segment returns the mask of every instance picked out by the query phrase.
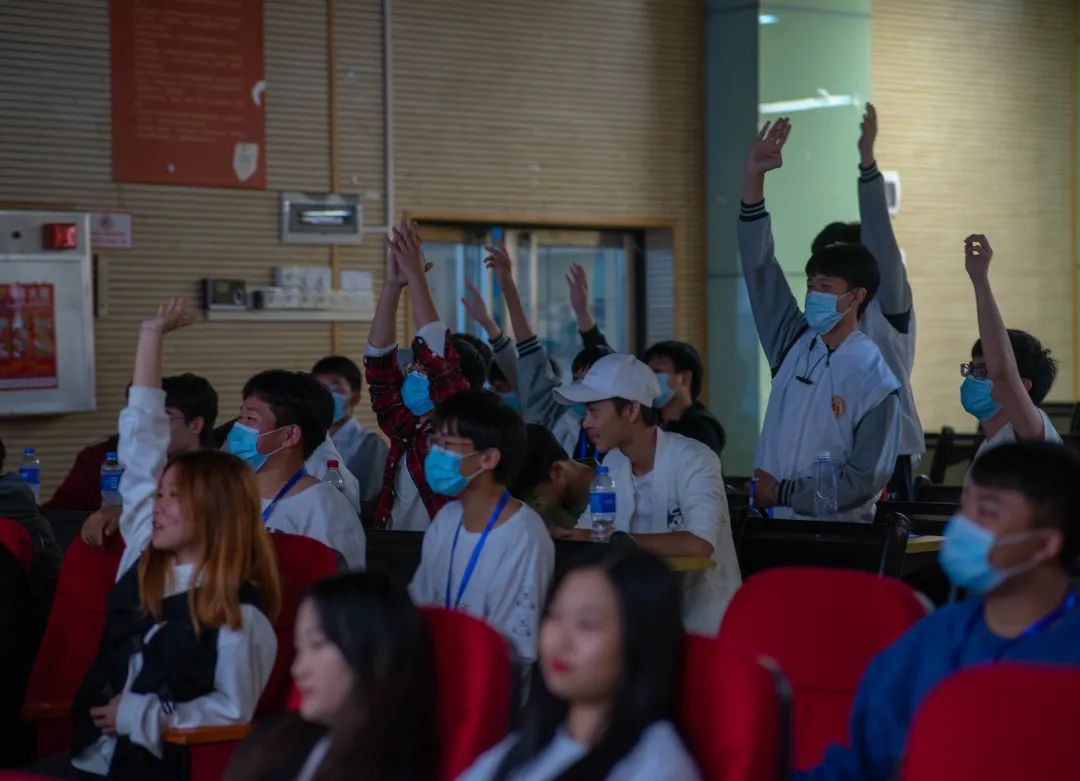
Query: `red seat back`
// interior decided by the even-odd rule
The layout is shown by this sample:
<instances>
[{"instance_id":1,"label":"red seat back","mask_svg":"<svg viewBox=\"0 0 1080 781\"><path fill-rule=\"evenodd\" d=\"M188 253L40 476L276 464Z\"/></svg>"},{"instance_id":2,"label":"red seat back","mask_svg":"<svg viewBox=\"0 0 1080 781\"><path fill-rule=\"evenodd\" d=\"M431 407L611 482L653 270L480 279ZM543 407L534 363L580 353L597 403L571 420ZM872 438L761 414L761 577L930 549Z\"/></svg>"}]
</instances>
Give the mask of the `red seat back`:
<instances>
[{"instance_id":1,"label":"red seat back","mask_svg":"<svg viewBox=\"0 0 1080 781\"><path fill-rule=\"evenodd\" d=\"M727 610L718 637L747 654L768 656L779 664L793 689L793 766L797 771L819 765L829 744L849 744L848 719L854 695L862 675L872 658L926 614L926 607L915 592L900 581L853 570L801 567L768 569L749 578L736 593Z\"/></svg>"},{"instance_id":2,"label":"red seat back","mask_svg":"<svg viewBox=\"0 0 1080 781\"><path fill-rule=\"evenodd\" d=\"M512 673L509 648L505 639L484 622L464 613L429 607L421 609L433 639L437 671L438 701L442 747L441 778L449 781L458 777L479 755L493 746L508 733L511 709Z\"/></svg>"},{"instance_id":3,"label":"red seat back","mask_svg":"<svg viewBox=\"0 0 1080 781\"><path fill-rule=\"evenodd\" d=\"M689 749L698 765L703 781L783 781L789 776L790 714L790 692L783 675L771 660L753 658L714 638L688 634L686 646L680 709L680 728Z\"/></svg>"},{"instance_id":4,"label":"red seat back","mask_svg":"<svg viewBox=\"0 0 1080 781\"><path fill-rule=\"evenodd\" d=\"M933 689L917 710L909 732L901 778L905 781L954 781L958 779L978 779L982 781L1013 781L1017 779L1076 779L1080 765L1080 710L1075 706L1080 699L1080 670L1072 668L1004 663L963 669Z\"/></svg>"},{"instance_id":5,"label":"red seat back","mask_svg":"<svg viewBox=\"0 0 1080 781\"><path fill-rule=\"evenodd\" d=\"M5 518L0 518L0 545L8 548L24 568L29 571L32 563L33 553L33 546L29 532L20 524L13 520Z\"/></svg>"},{"instance_id":6,"label":"red seat back","mask_svg":"<svg viewBox=\"0 0 1080 781\"><path fill-rule=\"evenodd\" d=\"M104 549L93 549L77 536L69 546L62 561L53 603L41 644L33 666L24 701L29 706L44 703L70 704L97 654L107 612L106 599L114 584L124 545L119 534L106 539ZM68 748L71 738L71 719L58 719L38 724L38 756L48 756Z\"/></svg>"},{"instance_id":7,"label":"red seat back","mask_svg":"<svg viewBox=\"0 0 1080 781\"><path fill-rule=\"evenodd\" d=\"M260 701L257 716L279 713L287 708L292 684L290 670L295 655L294 628L298 608L304 593L316 582L339 572L337 559L332 549L309 537L278 532L269 535L274 543L281 583L282 607L274 625L278 646L274 666Z\"/></svg>"}]
</instances>

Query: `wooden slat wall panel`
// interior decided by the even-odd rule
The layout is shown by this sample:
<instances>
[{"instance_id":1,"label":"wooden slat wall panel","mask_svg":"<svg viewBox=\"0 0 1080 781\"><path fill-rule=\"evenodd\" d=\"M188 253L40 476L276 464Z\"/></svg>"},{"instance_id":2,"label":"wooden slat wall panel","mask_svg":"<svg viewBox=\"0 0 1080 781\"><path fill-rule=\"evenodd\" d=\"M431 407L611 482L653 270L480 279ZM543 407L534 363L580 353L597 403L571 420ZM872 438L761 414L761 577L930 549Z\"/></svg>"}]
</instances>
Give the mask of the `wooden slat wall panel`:
<instances>
[{"instance_id":1,"label":"wooden slat wall panel","mask_svg":"<svg viewBox=\"0 0 1080 781\"><path fill-rule=\"evenodd\" d=\"M539 3L514 0L405 0L395 3L395 35L398 184L399 204L423 212L508 213L545 218L570 217L612 220L677 218L680 279L676 324L682 339L702 340L704 275L702 214L703 158L703 10L698 1L555 0Z\"/></svg>"},{"instance_id":2,"label":"wooden slat wall panel","mask_svg":"<svg viewBox=\"0 0 1080 781\"><path fill-rule=\"evenodd\" d=\"M398 210L532 215L541 218L590 216L600 221L677 219L680 270L678 326L683 337L697 340L702 330L701 8L696 0L663 3L598 0L548 3L399 0L395 4ZM285 263L328 264L329 250L278 243L278 190L324 190L330 187L326 0L266 0L264 13L267 92L268 191L117 185L111 178L107 3L70 0L0 3L0 203L70 204L78 208L121 208L135 212L135 251L109 254L109 315L96 320L99 411L94 414L0 421L0 435L12 451L34 444L45 462L45 494L51 493L79 448L113 431L130 370L137 323L163 296L197 293L197 279L209 275L264 280L272 266ZM364 196L366 226L384 225L382 21L380 0L336 0L335 32L341 189ZM166 372L195 371L208 377L220 393L222 419L234 413L243 381L270 365L302 370L331 349L330 325L204 323L173 339L166 353ZM381 281L383 257L379 236L369 235L361 246L339 249L342 269L371 269ZM359 362L367 332L366 324L340 326L342 350Z\"/></svg>"},{"instance_id":3,"label":"wooden slat wall panel","mask_svg":"<svg viewBox=\"0 0 1080 781\"><path fill-rule=\"evenodd\" d=\"M877 0L873 6L873 94L883 123L877 152L881 167L901 171L904 204L895 224L914 288L919 334L914 380L916 399L927 430L949 423L970 431L975 421L960 409L958 365L967 358L978 332L971 286L963 267L962 239L972 232L986 232L995 249L991 278L1007 325L1035 333L1062 362L1051 398L1074 398L1073 378L1073 193L1076 96L1077 3L1073 0Z\"/></svg>"}]
</instances>

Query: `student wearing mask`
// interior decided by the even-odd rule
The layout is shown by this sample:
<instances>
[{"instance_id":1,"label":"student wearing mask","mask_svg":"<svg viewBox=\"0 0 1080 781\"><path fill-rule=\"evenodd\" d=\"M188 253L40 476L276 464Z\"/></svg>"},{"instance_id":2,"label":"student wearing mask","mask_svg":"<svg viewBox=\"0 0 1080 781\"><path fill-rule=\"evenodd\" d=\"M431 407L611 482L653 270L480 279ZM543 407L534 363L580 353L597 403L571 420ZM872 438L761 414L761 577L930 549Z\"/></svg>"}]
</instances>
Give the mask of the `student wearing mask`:
<instances>
[{"instance_id":1,"label":"student wearing mask","mask_svg":"<svg viewBox=\"0 0 1080 781\"><path fill-rule=\"evenodd\" d=\"M572 460L547 428L538 424L526 424L527 442L522 461L509 487L512 495L520 498L537 512L549 527L574 528L588 507L590 486L595 474L594 466Z\"/></svg>"},{"instance_id":2,"label":"student wearing mask","mask_svg":"<svg viewBox=\"0 0 1080 781\"><path fill-rule=\"evenodd\" d=\"M380 781L433 781L437 778L438 742L435 671L431 640L422 617L405 592L379 573L352 573L320 581L311 588L298 609L295 627L296 654L292 667L293 680L301 697L299 711L265 722L240 746L225 777L226 781L345 781L368 778Z\"/></svg>"},{"instance_id":3,"label":"student wearing mask","mask_svg":"<svg viewBox=\"0 0 1080 781\"><path fill-rule=\"evenodd\" d=\"M537 629L543 601L554 569L554 545L542 519L531 508L511 496L507 484L526 446L525 428L519 416L492 392L469 390L440 403L433 421L431 448L425 460L426 479L431 488L451 500L438 513L423 538L421 561L408 590L416 603L460 610L486 621L504 634L512 643L519 657L529 663L536 660Z\"/></svg>"},{"instance_id":4,"label":"student wearing mask","mask_svg":"<svg viewBox=\"0 0 1080 781\"><path fill-rule=\"evenodd\" d=\"M238 458L216 451L196 450L167 458L170 424L161 387L161 358L164 335L193 322L181 299L173 299L141 326L129 403L120 416L119 456L126 470L120 486L124 509L119 528L126 546L108 599L106 623L98 655L75 698L72 764L83 772L123 779L158 778L171 772L163 765L161 735L170 728L249 723L272 668L277 645L272 623L281 599L273 548L259 517L258 494L254 475Z\"/></svg>"},{"instance_id":5,"label":"student wearing mask","mask_svg":"<svg viewBox=\"0 0 1080 781\"><path fill-rule=\"evenodd\" d=\"M889 216L884 179L877 166L874 150L878 129L876 108L868 103L862 121L858 146L860 157L858 192L860 223L832 223L822 230L812 243L812 252L817 253L834 243L862 244L875 257L880 275L880 283L877 292L859 316L858 328L876 344L890 369L900 382L901 413L899 455L894 473L889 482L889 495L900 501L913 501L913 472L925 451L925 435L915 404L911 385L916 343L916 325L912 293L903 259Z\"/></svg>"},{"instance_id":6,"label":"student wearing mask","mask_svg":"<svg viewBox=\"0 0 1080 781\"><path fill-rule=\"evenodd\" d=\"M687 630L707 635L716 635L724 610L742 580L733 544L729 512L719 458L702 443L658 428L658 415L652 406L660 392L656 374L634 356L615 354L597 360L580 384L556 390L564 404L583 403L587 411L584 427L597 448L606 453L604 462L616 484L616 531L629 533L640 547L662 556L712 558L716 567L684 575L683 619ZM582 529L551 531L560 538L589 539L589 520L584 517Z\"/></svg>"},{"instance_id":7,"label":"student wearing mask","mask_svg":"<svg viewBox=\"0 0 1080 781\"><path fill-rule=\"evenodd\" d=\"M704 377L704 367L699 353L693 346L685 342L670 340L655 343L645 351L642 360L657 373L661 393L654 406L660 412L660 426L665 430L702 442L721 458L727 436L721 424L700 401ZM574 263L567 279L571 293L570 297L578 322L579 331L586 350L611 349L591 314L589 307L588 277L583 267Z\"/></svg>"},{"instance_id":8,"label":"student wearing mask","mask_svg":"<svg viewBox=\"0 0 1080 781\"><path fill-rule=\"evenodd\" d=\"M214 425L218 410L217 392L205 378L189 373L164 378L162 384L166 397L166 412L169 418L169 456L211 447ZM69 504L74 493L83 490L77 487L85 483L89 492L91 485L96 494L92 507L81 508L97 510L82 524L81 537L92 547L101 547L105 539L116 533L121 511L120 507L100 507L100 469L105 460L104 450L94 465L87 449L85 458L81 453L74 468L49 504L48 508L63 509L55 504ZM114 444L109 452L115 452L118 447ZM85 475L76 474L77 470L85 471Z\"/></svg>"},{"instance_id":9,"label":"student wearing mask","mask_svg":"<svg viewBox=\"0 0 1080 781\"><path fill-rule=\"evenodd\" d=\"M979 420L987 437L976 453L976 460L992 448L1009 442L1031 440L1062 443L1049 418L1037 405L1044 400L1056 377L1057 363L1036 338L1022 331L1006 329L989 281L989 271L994 252L985 235L975 234L965 239L965 267L974 287L980 337L972 348L971 363L962 365L961 403L964 409Z\"/></svg>"},{"instance_id":10,"label":"student wearing mask","mask_svg":"<svg viewBox=\"0 0 1080 781\"><path fill-rule=\"evenodd\" d=\"M305 463L325 439L327 422L331 415L329 394L309 374L270 369L254 376L244 386L240 415L226 438L226 450L241 458L255 471L262 505L262 517L267 529L310 537L337 551L349 569L364 569L366 557L366 539L356 508L339 490L309 474Z\"/></svg>"},{"instance_id":11,"label":"student wearing mask","mask_svg":"<svg viewBox=\"0 0 1080 781\"><path fill-rule=\"evenodd\" d=\"M461 781L547 781L577 779L592 781L694 781L701 778L673 723L682 662L683 632L679 622L679 588L677 578L659 559L643 551L615 552L605 549L567 569L553 588L541 623L539 676L534 680L519 730L485 753L461 777Z\"/></svg>"},{"instance_id":12,"label":"student wearing mask","mask_svg":"<svg viewBox=\"0 0 1080 781\"><path fill-rule=\"evenodd\" d=\"M748 153L738 231L741 262L759 335L773 374L772 387L755 459L756 497L759 506L774 508L775 517L814 517L815 478L812 471L818 455L827 452L838 469L838 518L871 521L876 500L895 469L900 433L900 385L872 340L856 330L858 318L873 298L879 283L877 264L867 248L853 244L830 244L807 261L806 314L801 313L774 252L770 218L764 203L764 174L782 166L782 149L790 131L790 123L783 118L770 126L767 122Z\"/></svg>"},{"instance_id":13,"label":"student wearing mask","mask_svg":"<svg viewBox=\"0 0 1080 781\"><path fill-rule=\"evenodd\" d=\"M324 384L316 380L322 398L313 407L322 413L319 422L324 432L323 439L306 460L305 467L308 473L319 480L325 481L333 462L342 478L342 486L339 490L352 505L355 513L359 516L361 510L359 481L348 468L343 457L331 437L329 433L335 422L334 417L337 412L333 394Z\"/></svg>"},{"instance_id":14,"label":"student wearing mask","mask_svg":"<svg viewBox=\"0 0 1080 781\"><path fill-rule=\"evenodd\" d=\"M960 513L948 523L940 556L942 568L955 585L971 595L966 600L937 609L875 657L863 676L851 713L850 748L830 747L821 766L795 776L796 781L886 781L896 777L911 720L923 698L942 680L964 667L1002 662L1018 662L1080 666L1080 607L1075 589L1070 583L1066 566L1078 555L1080 504L1080 457L1060 445L1038 442L1009 443L991 450L973 464L965 483Z\"/></svg>"},{"instance_id":15,"label":"student wearing mask","mask_svg":"<svg viewBox=\"0 0 1080 781\"><path fill-rule=\"evenodd\" d=\"M429 451L428 438L433 432L431 417L437 405L465 390L482 386L485 376L482 359L465 339L453 339L439 317L427 283L421 236L415 223L400 223L388 241L386 272L365 352L365 368L373 410L390 443L381 490L376 503L373 527L407 531L425 531L448 498L432 490L425 477L424 464ZM408 288L416 334L413 344L413 362L404 372L399 364L395 333L398 304L404 288Z\"/></svg>"},{"instance_id":16,"label":"student wearing mask","mask_svg":"<svg viewBox=\"0 0 1080 781\"><path fill-rule=\"evenodd\" d=\"M562 447L576 459L584 461L598 457L595 447L590 441L582 425L586 412L578 405L563 405L553 394L562 383L554 371L546 349L528 321L512 272L512 265L506 249L501 246L489 246L486 264L493 272L502 290L517 341L517 354L518 390L524 419L529 423L537 423L548 427ZM613 351L606 345L589 347L579 352L572 362L573 381L578 383L596 360Z\"/></svg>"}]
</instances>

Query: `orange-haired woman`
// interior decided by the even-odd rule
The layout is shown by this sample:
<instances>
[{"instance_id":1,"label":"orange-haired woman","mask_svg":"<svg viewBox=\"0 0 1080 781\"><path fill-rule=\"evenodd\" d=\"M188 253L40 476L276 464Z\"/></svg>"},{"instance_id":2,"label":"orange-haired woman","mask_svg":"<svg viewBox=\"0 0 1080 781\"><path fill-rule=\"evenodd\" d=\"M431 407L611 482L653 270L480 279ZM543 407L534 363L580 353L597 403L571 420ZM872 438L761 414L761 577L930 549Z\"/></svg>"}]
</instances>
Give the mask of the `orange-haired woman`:
<instances>
[{"instance_id":1,"label":"orange-haired woman","mask_svg":"<svg viewBox=\"0 0 1080 781\"><path fill-rule=\"evenodd\" d=\"M260 501L253 472L239 459L217 450L185 453L165 463L170 430L161 387L161 354L164 335L193 321L181 298L172 300L141 326L129 403L120 416L119 458L125 469L120 486L123 508L119 527L126 546L108 602L108 617L96 662L87 675L76 698L72 764L79 770L115 778L155 778L163 776L161 735L166 729L250 722L276 656L276 639L271 623L280 606L280 589L272 544L261 522Z\"/></svg>"}]
</instances>

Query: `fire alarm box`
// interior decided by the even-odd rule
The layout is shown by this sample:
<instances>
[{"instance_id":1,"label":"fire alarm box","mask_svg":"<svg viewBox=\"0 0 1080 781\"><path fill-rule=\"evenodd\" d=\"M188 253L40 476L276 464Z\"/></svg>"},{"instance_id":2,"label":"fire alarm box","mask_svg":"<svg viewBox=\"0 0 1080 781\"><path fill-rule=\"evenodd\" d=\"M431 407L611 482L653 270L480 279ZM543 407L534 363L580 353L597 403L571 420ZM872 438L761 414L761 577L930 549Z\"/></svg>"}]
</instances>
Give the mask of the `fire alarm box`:
<instances>
[{"instance_id":1,"label":"fire alarm box","mask_svg":"<svg viewBox=\"0 0 1080 781\"><path fill-rule=\"evenodd\" d=\"M61 212L0 211L0 417L93 411L96 407L89 214Z\"/></svg>"}]
</instances>

